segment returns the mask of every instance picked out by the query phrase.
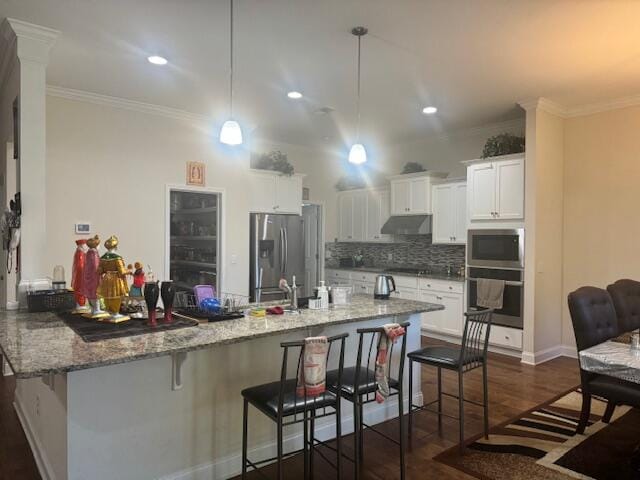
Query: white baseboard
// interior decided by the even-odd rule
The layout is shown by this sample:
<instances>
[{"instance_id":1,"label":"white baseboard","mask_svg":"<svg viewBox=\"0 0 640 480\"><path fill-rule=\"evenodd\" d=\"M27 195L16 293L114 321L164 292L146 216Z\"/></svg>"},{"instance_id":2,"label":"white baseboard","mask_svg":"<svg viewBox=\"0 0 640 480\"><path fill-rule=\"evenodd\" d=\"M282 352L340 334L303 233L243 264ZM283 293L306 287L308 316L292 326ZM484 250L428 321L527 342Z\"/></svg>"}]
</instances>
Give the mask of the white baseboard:
<instances>
[{"instance_id":1,"label":"white baseboard","mask_svg":"<svg viewBox=\"0 0 640 480\"><path fill-rule=\"evenodd\" d=\"M31 449L38 470L43 480L56 480L56 477L52 467L46 455L45 451L33 429L29 416L25 410L23 409L21 400L16 391L13 405Z\"/></svg>"},{"instance_id":2,"label":"white baseboard","mask_svg":"<svg viewBox=\"0 0 640 480\"><path fill-rule=\"evenodd\" d=\"M209 462L185 469L163 477L158 480L224 480L235 476L241 473L242 458L240 453L236 453L211 462ZM365 407L364 411L365 423L370 424L377 424L397 416L397 399L380 404L373 403ZM253 461L274 457L276 453L276 442L269 442L250 449L248 453L249 458ZM353 420L351 404L344 402L342 410L342 434L345 435L353 432ZM335 424L331 422L327 424L316 427L316 438L320 440L325 441L335 438ZM284 437L284 451L288 452L302 448L302 433L296 433ZM423 400L422 392L414 393L414 404L422 406ZM408 399L405 399L405 413L408 409ZM251 430L251 425L249 425L249 433Z\"/></svg>"},{"instance_id":3,"label":"white baseboard","mask_svg":"<svg viewBox=\"0 0 640 480\"><path fill-rule=\"evenodd\" d=\"M564 356L577 359L578 357L577 349L575 346L567 345L561 345L562 352L562 356Z\"/></svg>"},{"instance_id":4,"label":"white baseboard","mask_svg":"<svg viewBox=\"0 0 640 480\"><path fill-rule=\"evenodd\" d=\"M521 362L525 364L532 365L538 365L559 357L562 356L571 356L566 354L569 347L562 345L557 345L534 353L530 352L523 352Z\"/></svg>"}]
</instances>

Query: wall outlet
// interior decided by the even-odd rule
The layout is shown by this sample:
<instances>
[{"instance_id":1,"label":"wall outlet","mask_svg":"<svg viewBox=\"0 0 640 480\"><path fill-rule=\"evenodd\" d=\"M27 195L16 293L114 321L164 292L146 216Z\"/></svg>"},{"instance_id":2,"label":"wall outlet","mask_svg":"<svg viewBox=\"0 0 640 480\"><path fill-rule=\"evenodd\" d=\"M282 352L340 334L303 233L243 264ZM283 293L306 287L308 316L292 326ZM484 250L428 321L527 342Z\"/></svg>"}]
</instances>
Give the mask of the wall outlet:
<instances>
[{"instance_id":1,"label":"wall outlet","mask_svg":"<svg viewBox=\"0 0 640 480\"><path fill-rule=\"evenodd\" d=\"M393 260L393 253L388 253L387 256L387 260L390 262L394 261Z\"/></svg>"},{"instance_id":2,"label":"wall outlet","mask_svg":"<svg viewBox=\"0 0 640 480\"><path fill-rule=\"evenodd\" d=\"M235 265L236 263L237 265L237 260L238 258L236 254L232 254L231 257L231 264Z\"/></svg>"},{"instance_id":3,"label":"wall outlet","mask_svg":"<svg viewBox=\"0 0 640 480\"><path fill-rule=\"evenodd\" d=\"M35 412L37 417L41 416L40 415L40 399L38 395L36 395L35 400Z\"/></svg>"}]
</instances>

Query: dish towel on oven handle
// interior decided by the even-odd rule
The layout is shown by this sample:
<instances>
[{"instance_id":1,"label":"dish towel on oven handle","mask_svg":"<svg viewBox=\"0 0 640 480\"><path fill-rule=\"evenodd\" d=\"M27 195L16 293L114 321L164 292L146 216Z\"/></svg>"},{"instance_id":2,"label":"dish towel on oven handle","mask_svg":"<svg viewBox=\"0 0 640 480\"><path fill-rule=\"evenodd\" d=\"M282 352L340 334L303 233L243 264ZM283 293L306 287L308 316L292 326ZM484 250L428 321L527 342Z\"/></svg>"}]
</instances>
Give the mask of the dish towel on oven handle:
<instances>
[{"instance_id":1,"label":"dish towel on oven handle","mask_svg":"<svg viewBox=\"0 0 640 480\"><path fill-rule=\"evenodd\" d=\"M397 338L405 334L405 329L397 323L383 324L383 331L379 335L378 347L377 351L375 371L376 391L376 400L379 404L383 402L390 396L388 373L387 367L388 353L392 344L395 343Z\"/></svg>"},{"instance_id":2,"label":"dish towel on oven handle","mask_svg":"<svg viewBox=\"0 0 640 480\"><path fill-rule=\"evenodd\" d=\"M315 397L325 392L326 386L326 365L328 350L328 341L326 336L321 336L317 337L305 337L302 355L302 364L298 371L298 375L296 393L298 397L312 396Z\"/></svg>"},{"instance_id":3,"label":"dish towel on oven handle","mask_svg":"<svg viewBox=\"0 0 640 480\"><path fill-rule=\"evenodd\" d=\"M499 310L503 308L503 301L505 285L505 280L488 279L480 278L477 281L477 298L476 302L477 306Z\"/></svg>"}]
</instances>

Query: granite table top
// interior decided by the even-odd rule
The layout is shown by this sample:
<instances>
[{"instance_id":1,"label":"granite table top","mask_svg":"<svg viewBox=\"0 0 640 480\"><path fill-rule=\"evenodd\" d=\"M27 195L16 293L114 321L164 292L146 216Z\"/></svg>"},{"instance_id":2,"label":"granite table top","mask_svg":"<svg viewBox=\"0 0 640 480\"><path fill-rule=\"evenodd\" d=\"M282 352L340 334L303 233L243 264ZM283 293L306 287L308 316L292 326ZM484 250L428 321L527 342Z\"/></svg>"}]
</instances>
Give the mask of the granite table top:
<instances>
[{"instance_id":1,"label":"granite table top","mask_svg":"<svg viewBox=\"0 0 640 480\"><path fill-rule=\"evenodd\" d=\"M256 338L319 327L359 321L428 312L445 309L442 305L394 298L387 300L376 300L366 295L353 295L351 305L331 308L327 310L304 310L299 314L287 314L262 318L244 318L212 323L202 323L194 327L86 343L54 313L29 313L25 311L0 311L0 348L17 378L30 378L52 373L60 373L109 365L240 342Z\"/></svg>"},{"instance_id":2,"label":"granite table top","mask_svg":"<svg viewBox=\"0 0 640 480\"><path fill-rule=\"evenodd\" d=\"M630 344L617 341L607 341L584 350L579 353L581 367L585 370L596 373L604 374L628 381L640 384L640 349L633 348Z\"/></svg>"},{"instance_id":3,"label":"granite table top","mask_svg":"<svg viewBox=\"0 0 640 480\"><path fill-rule=\"evenodd\" d=\"M325 268L329 270L336 270L375 273L378 274L390 274L398 276L412 277L457 282L463 283L466 277L457 275L448 275L440 273L411 273L396 269L404 267L395 267L391 266L383 267L367 267L369 266L355 267L326 266Z\"/></svg>"}]
</instances>

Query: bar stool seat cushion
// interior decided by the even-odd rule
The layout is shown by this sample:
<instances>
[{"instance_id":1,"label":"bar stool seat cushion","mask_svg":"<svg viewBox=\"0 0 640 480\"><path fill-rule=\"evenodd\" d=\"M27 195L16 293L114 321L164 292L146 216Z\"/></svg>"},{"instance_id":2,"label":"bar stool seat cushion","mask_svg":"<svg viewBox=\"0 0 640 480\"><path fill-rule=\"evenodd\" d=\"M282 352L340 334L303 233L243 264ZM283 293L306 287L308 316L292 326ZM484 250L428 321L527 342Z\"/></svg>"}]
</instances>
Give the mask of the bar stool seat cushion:
<instances>
[{"instance_id":1,"label":"bar stool seat cushion","mask_svg":"<svg viewBox=\"0 0 640 480\"><path fill-rule=\"evenodd\" d=\"M375 379L375 373L370 369L361 368L358 380L359 387L357 392L362 395L373 393L377 390L377 385ZM356 367L343 368L342 385L342 396L347 397L353 397L355 389L355 385ZM329 388L335 391L337 387L338 370L327 371L327 384ZM397 379L389 378L388 382L390 387L397 390L399 385Z\"/></svg>"},{"instance_id":2,"label":"bar stool seat cushion","mask_svg":"<svg viewBox=\"0 0 640 480\"><path fill-rule=\"evenodd\" d=\"M443 346L433 346L431 347L427 347L408 353L409 360L450 369L458 369L460 360L460 348ZM478 362L482 362L483 359L481 355L472 355L470 353L464 361L464 365L471 363Z\"/></svg>"},{"instance_id":3,"label":"bar stool seat cushion","mask_svg":"<svg viewBox=\"0 0 640 480\"><path fill-rule=\"evenodd\" d=\"M297 380L293 379L285 381L285 392L283 400L283 411L282 413L284 417L292 415L296 413L303 413L305 408L309 411L325 407L330 407L336 404L336 395L328 390L317 396L299 397L296 393ZM247 388L241 391L242 396L257 408L267 415L274 418L278 417L278 402L281 382L277 381L270 383L264 384Z\"/></svg>"}]
</instances>

